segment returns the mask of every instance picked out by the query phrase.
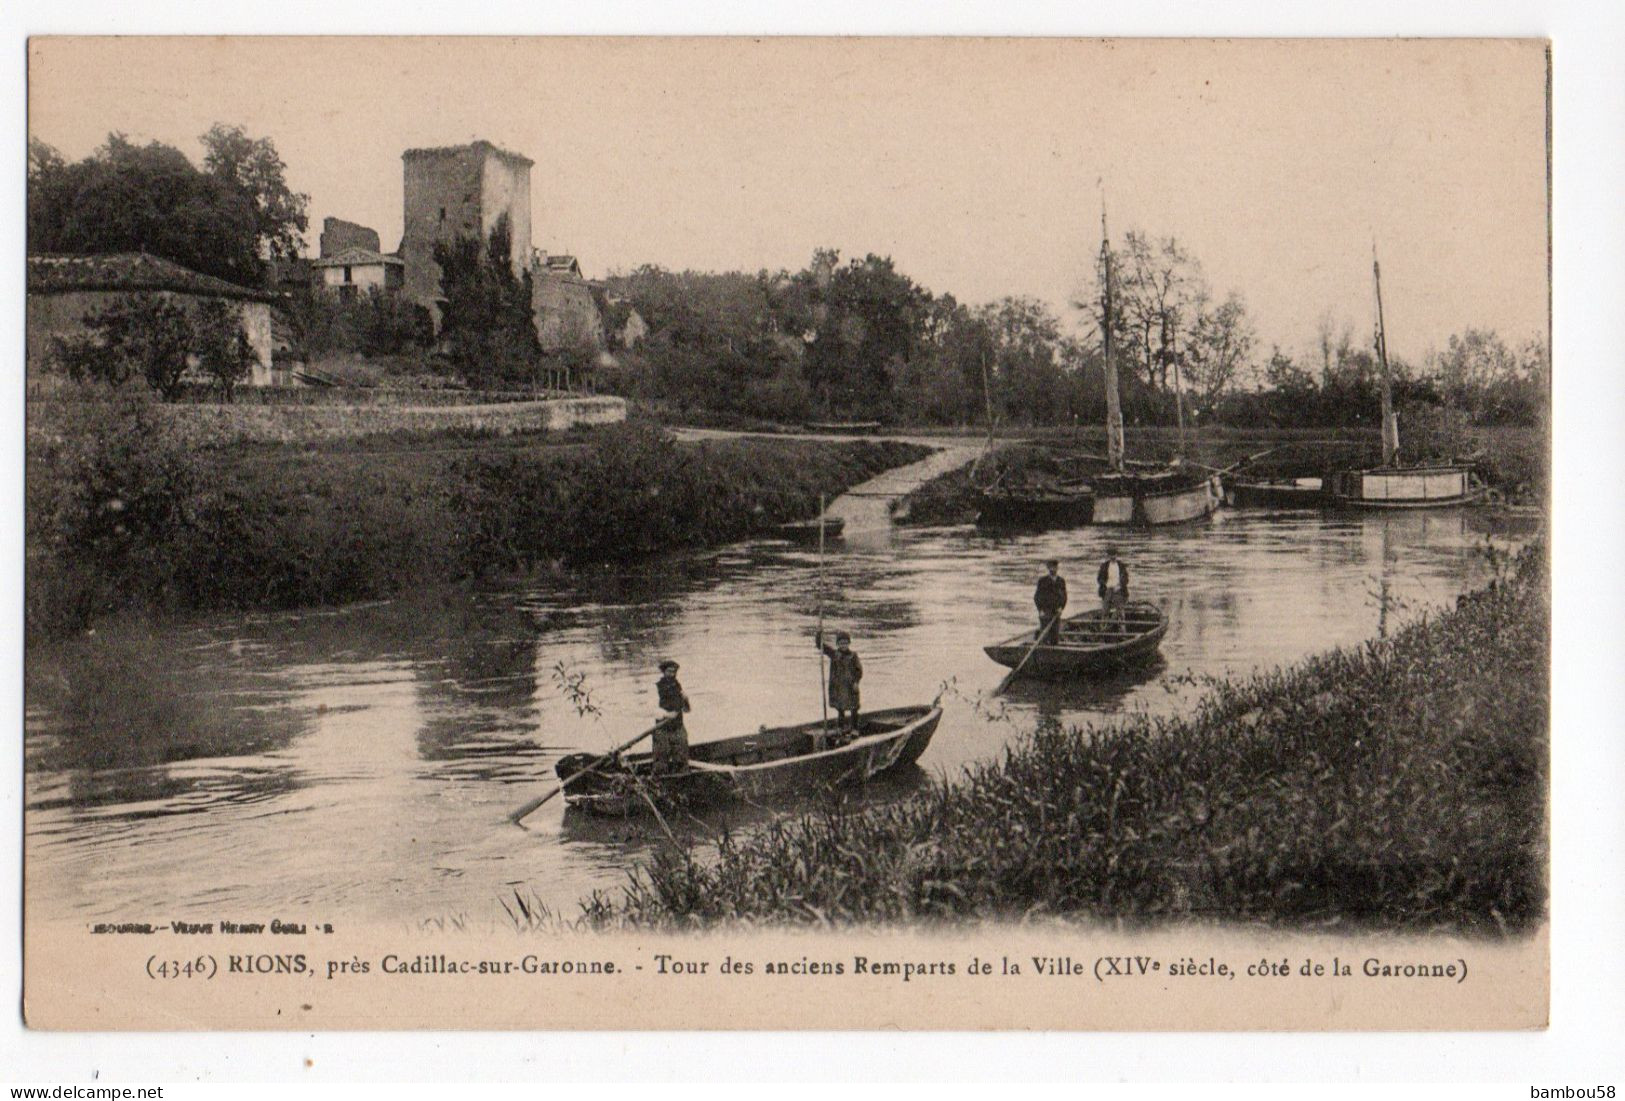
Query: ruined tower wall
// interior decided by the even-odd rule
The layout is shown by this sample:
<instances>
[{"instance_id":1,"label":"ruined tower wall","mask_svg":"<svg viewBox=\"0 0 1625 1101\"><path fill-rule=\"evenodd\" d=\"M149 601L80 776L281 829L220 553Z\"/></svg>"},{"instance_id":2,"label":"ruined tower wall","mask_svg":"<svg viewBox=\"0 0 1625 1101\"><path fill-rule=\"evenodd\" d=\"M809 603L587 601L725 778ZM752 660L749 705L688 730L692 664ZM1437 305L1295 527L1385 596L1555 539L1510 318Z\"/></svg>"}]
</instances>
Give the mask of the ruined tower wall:
<instances>
[{"instance_id":1,"label":"ruined tower wall","mask_svg":"<svg viewBox=\"0 0 1625 1101\"><path fill-rule=\"evenodd\" d=\"M404 221L401 251L405 267L405 295L412 301L430 309L438 325L439 313L436 303L440 289L440 270L433 258L435 244L482 232L479 206L481 157L471 146L442 150L408 150L404 155Z\"/></svg>"},{"instance_id":2,"label":"ruined tower wall","mask_svg":"<svg viewBox=\"0 0 1625 1101\"><path fill-rule=\"evenodd\" d=\"M532 247L531 222L530 163L511 157L492 155L486 157L482 165L481 196L482 237L487 239L502 216L507 215L510 235L510 253L514 274L521 276L529 265Z\"/></svg>"},{"instance_id":3,"label":"ruined tower wall","mask_svg":"<svg viewBox=\"0 0 1625 1101\"><path fill-rule=\"evenodd\" d=\"M348 248L359 248L374 252L382 252L379 234L371 228L334 217L325 217L319 240L319 255L323 258L331 257Z\"/></svg>"}]
</instances>

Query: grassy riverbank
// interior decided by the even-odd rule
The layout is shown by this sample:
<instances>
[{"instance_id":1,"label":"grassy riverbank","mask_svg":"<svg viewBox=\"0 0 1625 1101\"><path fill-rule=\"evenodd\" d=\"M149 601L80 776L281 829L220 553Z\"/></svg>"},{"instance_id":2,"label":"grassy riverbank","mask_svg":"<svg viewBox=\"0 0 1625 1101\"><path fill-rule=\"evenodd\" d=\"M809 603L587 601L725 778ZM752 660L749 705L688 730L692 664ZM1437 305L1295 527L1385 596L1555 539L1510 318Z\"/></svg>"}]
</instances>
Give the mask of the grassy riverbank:
<instances>
[{"instance_id":1,"label":"grassy riverbank","mask_svg":"<svg viewBox=\"0 0 1625 1101\"><path fill-rule=\"evenodd\" d=\"M601 927L993 919L1049 915L1081 919L1226 920L1309 927L1335 925L1498 934L1528 930L1545 914L1549 619L1544 547L1535 547L1495 584L1383 641L1317 656L1282 671L1217 684L1192 716L1172 720L1135 716L1109 725L1036 731L961 778L894 806L855 813L837 808L722 842L714 859L670 849L639 873L622 897L597 894L585 904L585 921Z\"/></svg>"},{"instance_id":2,"label":"grassy riverbank","mask_svg":"<svg viewBox=\"0 0 1625 1101\"><path fill-rule=\"evenodd\" d=\"M47 431L31 432L28 450L27 628L33 637L81 628L99 616L124 609L281 608L390 596L414 587L505 571L610 561L731 541L816 512L819 494L834 495L886 469L923 457L929 449L895 443L744 439L684 445L649 424L616 425L590 431L493 436L480 432L403 432L350 440L202 447L168 428L174 411L134 398L67 404Z\"/></svg>"},{"instance_id":3,"label":"grassy riverbank","mask_svg":"<svg viewBox=\"0 0 1625 1101\"><path fill-rule=\"evenodd\" d=\"M968 467L949 472L916 488L897 504L897 521L915 525L963 523L974 519L979 491L996 481L1020 481L1029 474L1066 472L1074 474L1104 467L1104 429L1093 427L1076 432L1031 433L1003 443L973 474ZM1244 469L1259 477L1320 476L1328 470L1378 466L1382 447L1374 429L1245 429L1207 428L1191 437L1186 457L1209 468L1223 469L1258 455ZM1549 451L1542 433L1535 429L1498 427L1471 430L1472 463L1481 477L1511 503L1538 504L1545 500ZM1129 429L1126 450L1136 459L1163 462L1174 454L1178 434L1167 428Z\"/></svg>"}]
</instances>

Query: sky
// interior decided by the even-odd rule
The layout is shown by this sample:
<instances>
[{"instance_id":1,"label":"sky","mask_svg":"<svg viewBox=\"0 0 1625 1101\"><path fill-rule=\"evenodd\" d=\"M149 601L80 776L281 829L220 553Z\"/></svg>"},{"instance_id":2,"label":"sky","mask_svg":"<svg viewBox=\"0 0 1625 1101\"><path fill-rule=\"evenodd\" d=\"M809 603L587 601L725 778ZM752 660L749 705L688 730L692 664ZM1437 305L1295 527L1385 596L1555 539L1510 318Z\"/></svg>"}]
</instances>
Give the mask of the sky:
<instances>
[{"instance_id":1,"label":"sky","mask_svg":"<svg viewBox=\"0 0 1625 1101\"><path fill-rule=\"evenodd\" d=\"M112 130L172 144L201 160L198 136L219 120L272 139L287 164L289 184L310 196L311 244L329 214L377 228L387 251L401 238L403 149L485 139L532 157L533 244L577 256L590 277L651 263L674 269L799 269L818 247L888 255L919 284L970 303L1029 294L1067 313L1098 248L1103 196L1115 240L1127 229L1177 237L1199 260L1215 292L1242 294L1261 340L1303 355L1328 312L1363 342L1372 329L1372 243L1381 256L1389 351L1414 362L1468 326L1493 328L1514 342L1548 330L1545 44L1519 40L1255 41L952 39L35 38L30 43L29 132L74 159L89 154Z\"/></svg>"}]
</instances>

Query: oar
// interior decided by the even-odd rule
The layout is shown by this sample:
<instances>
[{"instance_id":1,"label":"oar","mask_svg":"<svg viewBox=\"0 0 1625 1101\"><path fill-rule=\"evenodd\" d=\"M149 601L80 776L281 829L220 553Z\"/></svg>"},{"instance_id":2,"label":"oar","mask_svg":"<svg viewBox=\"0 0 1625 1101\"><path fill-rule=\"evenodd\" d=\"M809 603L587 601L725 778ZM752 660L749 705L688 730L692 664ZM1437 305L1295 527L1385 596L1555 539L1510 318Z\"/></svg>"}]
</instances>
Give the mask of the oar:
<instances>
[{"instance_id":1,"label":"oar","mask_svg":"<svg viewBox=\"0 0 1625 1101\"><path fill-rule=\"evenodd\" d=\"M523 819L564 791L568 784L581 777L595 772L609 762L620 753L651 736L660 728L660 724L657 725L616 747L584 769L572 774L569 778L560 782L558 786L544 795L527 803L510 814L510 821L515 824L521 823Z\"/></svg>"},{"instance_id":2,"label":"oar","mask_svg":"<svg viewBox=\"0 0 1625 1101\"><path fill-rule=\"evenodd\" d=\"M1013 680L1022 670L1030 658L1045 638L1050 626L1056 621L1054 616L1042 625L1038 631L1034 641L1020 661L1001 681L993 691L991 696L997 696L1002 694Z\"/></svg>"}]
</instances>

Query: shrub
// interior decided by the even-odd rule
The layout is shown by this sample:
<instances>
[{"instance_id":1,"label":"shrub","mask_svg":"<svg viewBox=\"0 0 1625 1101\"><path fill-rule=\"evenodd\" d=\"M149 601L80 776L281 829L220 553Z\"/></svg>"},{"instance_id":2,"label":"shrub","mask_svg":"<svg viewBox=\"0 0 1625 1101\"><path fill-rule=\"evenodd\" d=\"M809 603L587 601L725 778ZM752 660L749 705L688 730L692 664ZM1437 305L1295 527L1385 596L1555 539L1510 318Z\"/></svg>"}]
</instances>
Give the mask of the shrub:
<instances>
[{"instance_id":1,"label":"shrub","mask_svg":"<svg viewBox=\"0 0 1625 1101\"><path fill-rule=\"evenodd\" d=\"M193 504L207 477L199 458L171 432L148 396L140 391L118 390L103 394L100 399L68 402L55 406L50 422L29 433L27 512L31 627L42 613L74 625L135 595L167 592L188 564L176 555L193 521Z\"/></svg>"},{"instance_id":2,"label":"shrub","mask_svg":"<svg viewBox=\"0 0 1625 1101\"><path fill-rule=\"evenodd\" d=\"M243 329L241 317L237 309L223 299L209 299L199 303L194 312L193 348L200 368L213 382L227 402L231 402L236 385L249 375L257 357Z\"/></svg>"},{"instance_id":3,"label":"shrub","mask_svg":"<svg viewBox=\"0 0 1625 1101\"><path fill-rule=\"evenodd\" d=\"M132 377L139 377L167 400L177 393L197 336L191 313L184 307L158 294L141 293L123 296L85 317L86 335L69 338L52 338L52 359L71 379L101 382L118 385Z\"/></svg>"}]
</instances>

